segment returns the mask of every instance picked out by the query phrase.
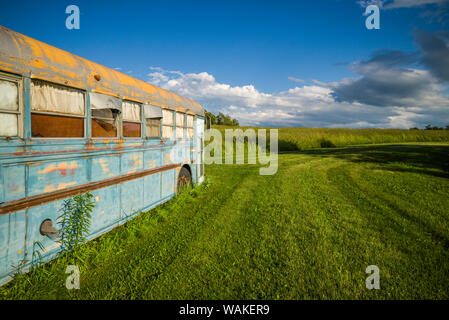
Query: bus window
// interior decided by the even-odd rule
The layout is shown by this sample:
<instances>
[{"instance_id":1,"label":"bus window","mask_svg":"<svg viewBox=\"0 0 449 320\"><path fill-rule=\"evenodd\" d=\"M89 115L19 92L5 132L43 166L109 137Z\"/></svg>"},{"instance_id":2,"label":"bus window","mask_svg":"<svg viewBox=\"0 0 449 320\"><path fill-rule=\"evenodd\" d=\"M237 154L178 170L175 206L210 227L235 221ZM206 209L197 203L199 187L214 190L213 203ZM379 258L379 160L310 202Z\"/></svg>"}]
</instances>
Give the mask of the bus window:
<instances>
[{"instance_id":1,"label":"bus window","mask_svg":"<svg viewBox=\"0 0 449 320\"><path fill-rule=\"evenodd\" d=\"M55 84L40 80L34 79L31 83L31 88L30 92L31 98L31 125L32 137L57 138L57 137L80 138L84 137L85 109L85 105L84 92L80 90Z\"/></svg>"},{"instance_id":2,"label":"bus window","mask_svg":"<svg viewBox=\"0 0 449 320\"><path fill-rule=\"evenodd\" d=\"M188 138L193 138L194 136L194 116L192 115L187 115L187 130Z\"/></svg>"},{"instance_id":3,"label":"bus window","mask_svg":"<svg viewBox=\"0 0 449 320\"><path fill-rule=\"evenodd\" d=\"M176 113L176 138L184 138L186 126L185 125L185 113L177 112Z\"/></svg>"},{"instance_id":4,"label":"bus window","mask_svg":"<svg viewBox=\"0 0 449 320\"><path fill-rule=\"evenodd\" d=\"M2 78L0 78L0 136L7 137L19 136L19 93L18 95L19 87L19 83L14 81L10 81Z\"/></svg>"},{"instance_id":5,"label":"bus window","mask_svg":"<svg viewBox=\"0 0 449 320\"><path fill-rule=\"evenodd\" d=\"M157 138L161 137L161 128L162 110L160 107L149 105L144 105L144 113L146 125L146 136L150 138Z\"/></svg>"},{"instance_id":6,"label":"bus window","mask_svg":"<svg viewBox=\"0 0 449 320\"><path fill-rule=\"evenodd\" d=\"M162 109L163 117L163 128L162 132L163 138L167 138L169 139L173 138L174 130L174 112L170 110L166 109Z\"/></svg>"},{"instance_id":7,"label":"bus window","mask_svg":"<svg viewBox=\"0 0 449 320\"><path fill-rule=\"evenodd\" d=\"M119 115L122 110L122 101L119 99L111 96L98 93L91 93L89 94L90 98L91 116L92 116L91 123L91 133L92 137L118 137L119 119Z\"/></svg>"},{"instance_id":8,"label":"bus window","mask_svg":"<svg viewBox=\"0 0 449 320\"><path fill-rule=\"evenodd\" d=\"M141 130L141 105L137 103L127 101L123 101L122 105L123 127L123 137L142 137Z\"/></svg>"}]
</instances>

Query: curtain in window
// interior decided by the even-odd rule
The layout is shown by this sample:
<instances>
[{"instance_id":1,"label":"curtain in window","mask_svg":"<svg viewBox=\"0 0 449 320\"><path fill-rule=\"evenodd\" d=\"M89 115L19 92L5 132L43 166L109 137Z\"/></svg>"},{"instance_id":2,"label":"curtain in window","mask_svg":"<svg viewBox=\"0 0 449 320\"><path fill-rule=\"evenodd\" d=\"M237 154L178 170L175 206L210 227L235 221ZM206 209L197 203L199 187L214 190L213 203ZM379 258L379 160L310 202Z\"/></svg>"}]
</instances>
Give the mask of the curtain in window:
<instances>
[{"instance_id":1,"label":"curtain in window","mask_svg":"<svg viewBox=\"0 0 449 320\"><path fill-rule=\"evenodd\" d=\"M32 80L31 85L31 109L34 111L39 111L60 113L78 115L84 115L84 95L82 91L75 89L52 84L39 80Z\"/></svg>"},{"instance_id":2,"label":"curtain in window","mask_svg":"<svg viewBox=\"0 0 449 320\"><path fill-rule=\"evenodd\" d=\"M18 111L19 102L18 101L18 90L17 83L9 81L4 80L0 80L0 110L5 110Z\"/></svg>"},{"instance_id":3,"label":"curtain in window","mask_svg":"<svg viewBox=\"0 0 449 320\"><path fill-rule=\"evenodd\" d=\"M162 111L163 117L163 124L162 133L164 138L173 138L174 130L174 112L170 110L163 109Z\"/></svg>"},{"instance_id":4,"label":"curtain in window","mask_svg":"<svg viewBox=\"0 0 449 320\"><path fill-rule=\"evenodd\" d=\"M18 134L18 115L16 114L0 113L0 136L6 137L10 137L17 136Z\"/></svg>"},{"instance_id":5,"label":"curtain in window","mask_svg":"<svg viewBox=\"0 0 449 320\"><path fill-rule=\"evenodd\" d=\"M141 120L141 113L140 104L132 102L127 101L123 101L122 106L122 112L123 120L127 121L131 121L140 122Z\"/></svg>"},{"instance_id":6,"label":"curtain in window","mask_svg":"<svg viewBox=\"0 0 449 320\"><path fill-rule=\"evenodd\" d=\"M18 134L18 114L12 113L2 113L1 110L8 111L19 112L18 87L16 82L9 81L0 79L0 136L8 137L17 136Z\"/></svg>"}]
</instances>

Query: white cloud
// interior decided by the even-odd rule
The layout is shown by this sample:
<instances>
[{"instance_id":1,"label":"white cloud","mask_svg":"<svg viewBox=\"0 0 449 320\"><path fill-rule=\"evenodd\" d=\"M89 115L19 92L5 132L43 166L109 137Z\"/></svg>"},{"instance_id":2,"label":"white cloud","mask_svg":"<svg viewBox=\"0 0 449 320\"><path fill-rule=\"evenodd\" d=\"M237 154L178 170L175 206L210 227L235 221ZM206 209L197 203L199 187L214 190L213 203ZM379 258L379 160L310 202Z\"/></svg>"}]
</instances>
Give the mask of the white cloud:
<instances>
[{"instance_id":1,"label":"white cloud","mask_svg":"<svg viewBox=\"0 0 449 320\"><path fill-rule=\"evenodd\" d=\"M295 82L301 83L305 83L306 81L302 79L290 76L289 75L288 80Z\"/></svg>"},{"instance_id":2,"label":"white cloud","mask_svg":"<svg viewBox=\"0 0 449 320\"><path fill-rule=\"evenodd\" d=\"M153 68L153 72L148 74L150 82L199 102L209 111L215 113L222 112L238 119L241 125L274 126L334 127L344 127L357 128L361 127L408 128L415 126L423 126L428 123L439 125L446 125L449 120L449 100L447 96L438 95L435 91L425 92L416 97L407 100L407 104L395 105L378 107L356 99L349 101L344 100L336 101L334 88L340 86L351 86L356 79L344 79L338 83L323 83L315 80L316 85L302 85L276 93L265 93L258 90L253 85L235 86L217 81L214 76L206 72L194 73L185 73ZM414 70L410 72L410 77L419 76L431 76L423 70Z\"/></svg>"}]
</instances>

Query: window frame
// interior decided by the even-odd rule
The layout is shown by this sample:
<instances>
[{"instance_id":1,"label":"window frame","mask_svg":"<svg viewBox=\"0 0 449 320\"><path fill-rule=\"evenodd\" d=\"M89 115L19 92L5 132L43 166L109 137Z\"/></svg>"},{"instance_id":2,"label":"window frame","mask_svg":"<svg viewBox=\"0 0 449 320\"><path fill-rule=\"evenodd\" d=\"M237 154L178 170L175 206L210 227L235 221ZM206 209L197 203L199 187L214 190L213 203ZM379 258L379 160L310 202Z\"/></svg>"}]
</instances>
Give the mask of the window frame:
<instances>
[{"instance_id":1,"label":"window frame","mask_svg":"<svg viewBox=\"0 0 449 320\"><path fill-rule=\"evenodd\" d=\"M145 118L145 126L147 126L147 121L150 120L158 120L160 124L159 125L159 135L157 136L149 136L149 132L148 132L146 127L145 129L145 133L146 137L144 138L149 139L162 139L162 124L163 118ZM151 122L150 124L150 131L151 129Z\"/></svg>"},{"instance_id":2,"label":"window frame","mask_svg":"<svg viewBox=\"0 0 449 320\"><path fill-rule=\"evenodd\" d=\"M122 110L120 113L121 121L121 126L120 130L122 139L130 139L134 140L143 138L143 123L142 119L143 107L143 103L131 100L123 99L122 100ZM137 121L124 120L123 115L123 104L124 102L128 102L136 104L138 104L140 108L140 121L141 122ZM125 137L123 132L124 126L124 122L135 123L139 123L140 125L140 137Z\"/></svg>"},{"instance_id":3,"label":"window frame","mask_svg":"<svg viewBox=\"0 0 449 320\"><path fill-rule=\"evenodd\" d=\"M196 115L191 114L187 113L186 118L186 127L187 139L195 139L195 131ZM188 120L187 120L189 116L192 116L192 127L188 127ZM193 132L192 137L189 137L189 129L192 129Z\"/></svg>"},{"instance_id":4,"label":"window frame","mask_svg":"<svg viewBox=\"0 0 449 320\"><path fill-rule=\"evenodd\" d=\"M175 115L176 131L176 139L179 140L186 139L187 137L187 113L185 112L176 111ZM177 115L179 114L182 114L184 118L184 126L182 126L183 130L183 135L184 136L180 137L177 136L178 128L182 128L180 127L178 127L177 119Z\"/></svg>"},{"instance_id":5,"label":"window frame","mask_svg":"<svg viewBox=\"0 0 449 320\"><path fill-rule=\"evenodd\" d=\"M173 121L171 125L167 124L165 124L164 119L164 115L162 118L162 122L161 131L162 129L161 135L161 139L170 139L175 140L176 138L176 129L175 131L176 125L175 127L176 119L176 114L174 110L167 108L162 108L162 112L164 112L164 110L166 110L172 113L173 117ZM173 129L172 137L164 137L163 132L163 127L165 126L172 127Z\"/></svg>"},{"instance_id":6,"label":"window frame","mask_svg":"<svg viewBox=\"0 0 449 320\"><path fill-rule=\"evenodd\" d=\"M10 75L0 72L0 80L9 81L17 84L18 104L18 111L10 110L0 109L0 113L7 114L13 114L17 115L17 136L11 136L11 138L24 138L24 132L23 127L24 129L23 118L23 77L14 75ZM7 138L7 136L2 136L1 138Z\"/></svg>"},{"instance_id":7,"label":"window frame","mask_svg":"<svg viewBox=\"0 0 449 320\"><path fill-rule=\"evenodd\" d=\"M92 103L90 94L95 94L109 96L118 99L122 104L123 100L119 96L98 91L94 90L86 92L89 96L89 123L90 135L87 139L97 139L101 140L116 139L122 139L122 110L118 111L115 120L117 128L117 132L116 136L105 136L101 137L93 136L92 123L93 119L106 120L111 120L111 118L99 117L93 117L93 110L100 110L107 109L109 108L100 108L96 109L91 107ZM109 110L116 110L110 108Z\"/></svg>"},{"instance_id":8,"label":"window frame","mask_svg":"<svg viewBox=\"0 0 449 320\"><path fill-rule=\"evenodd\" d=\"M29 108L30 112L30 138L38 140L47 139L57 140L64 139L87 139L87 91L79 88L49 81L44 79L38 78L31 78L29 83L30 89L30 104ZM31 87L33 81L39 81L47 83L51 85L58 86L65 88L75 89L82 93L84 98L84 115L74 115L62 113L55 112L37 111L33 111L31 105L32 104ZM73 118L84 119L83 124L83 137L33 137L32 133L32 129L31 122L32 114L38 114L45 115L66 117Z\"/></svg>"}]
</instances>

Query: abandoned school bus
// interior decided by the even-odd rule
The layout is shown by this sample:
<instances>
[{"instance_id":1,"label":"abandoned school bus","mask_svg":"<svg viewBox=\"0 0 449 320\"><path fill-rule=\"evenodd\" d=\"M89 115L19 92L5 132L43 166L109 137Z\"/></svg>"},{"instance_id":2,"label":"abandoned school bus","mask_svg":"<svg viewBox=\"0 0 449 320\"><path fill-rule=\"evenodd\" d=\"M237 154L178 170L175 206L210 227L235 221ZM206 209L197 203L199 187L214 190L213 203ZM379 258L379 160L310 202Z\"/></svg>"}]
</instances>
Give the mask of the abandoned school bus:
<instances>
[{"instance_id":1,"label":"abandoned school bus","mask_svg":"<svg viewBox=\"0 0 449 320\"><path fill-rule=\"evenodd\" d=\"M0 285L10 280L13 273L30 268L34 244L40 242L45 248L41 254L46 261L54 258L61 248L54 235L63 201L80 193L91 192L95 199L88 239L92 239L124 223L142 211L150 209L168 200L175 195L180 181L202 182L204 175L203 157L204 135L204 110L199 104L191 100L0 26Z\"/></svg>"}]
</instances>

